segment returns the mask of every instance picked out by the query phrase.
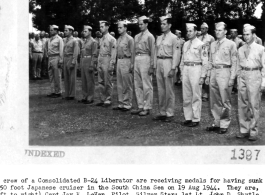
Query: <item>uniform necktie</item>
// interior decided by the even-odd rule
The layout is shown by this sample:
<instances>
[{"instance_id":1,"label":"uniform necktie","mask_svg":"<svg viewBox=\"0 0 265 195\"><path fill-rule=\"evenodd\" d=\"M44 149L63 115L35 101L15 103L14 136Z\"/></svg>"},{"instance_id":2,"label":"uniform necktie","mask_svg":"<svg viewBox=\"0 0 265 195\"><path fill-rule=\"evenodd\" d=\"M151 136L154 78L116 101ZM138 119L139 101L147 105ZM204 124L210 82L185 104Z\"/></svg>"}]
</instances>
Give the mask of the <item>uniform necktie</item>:
<instances>
[{"instance_id":1,"label":"uniform necktie","mask_svg":"<svg viewBox=\"0 0 265 195\"><path fill-rule=\"evenodd\" d=\"M187 48L187 51L191 48L192 42L191 40Z\"/></svg>"},{"instance_id":2,"label":"uniform necktie","mask_svg":"<svg viewBox=\"0 0 265 195\"><path fill-rule=\"evenodd\" d=\"M250 48L251 47L247 46L247 50L245 52L246 58L248 58L250 52Z\"/></svg>"},{"instance_id":3,"label":"uniform necktie","mask_svg":"<svg viewBox=\"0 0 265 195\"><path fill-rule=\"evenodd\" d=\"M202 42L204 40L205 36L204 34L202 37Z\"/></svg>"}]
</instances>

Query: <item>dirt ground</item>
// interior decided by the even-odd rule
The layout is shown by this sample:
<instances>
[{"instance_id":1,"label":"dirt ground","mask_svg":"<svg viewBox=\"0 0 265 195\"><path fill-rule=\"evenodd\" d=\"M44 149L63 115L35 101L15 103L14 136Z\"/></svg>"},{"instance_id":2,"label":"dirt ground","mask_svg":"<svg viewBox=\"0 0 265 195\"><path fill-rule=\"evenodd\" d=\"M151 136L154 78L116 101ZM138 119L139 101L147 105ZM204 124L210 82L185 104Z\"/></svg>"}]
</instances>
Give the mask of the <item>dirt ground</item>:
<instances>
[{"instance_id":1,"label":"dirt ground","mask_svg":"<svg viewBox=\"0 0 265 195\"><path fill-rule=\"evenodd\" d=\"M154 87L154 105L150 115L145 117L133 116L129 112L113 111L112 108L104 108L77 103L78 100L82 98L81 91L81 81L78 77L77 86L77 100L67 101L60 98L47 98L46 96L50 91L50 85L48 79L37 81L30 81L29 85L30 89L29 99L30 103L29 124L29 145L54 146L206 146L211 145L215 146L236 145L265 145L265 139L264 133L265 127L265 115L264 108L261 112L260 131L259 140L255 142L250 142L246 139L242 140L235 139L235 135L238 130L237 107L237 95L232 95L232 122L228 133L221 135L211 132L206 132L205 128L211 124L213 120L211 116L208 102L203 102L201 122L199 126L195 128L184 127L179 124L184 120L182 109L182 91L181 87L175 87L176 100L175 113L175 120L170 123L152 121L152 116L158 113L158 97L157 86L155 80L153 81ZM114 85L113 96L113 106L117 105L117 98L116 79L114 76L113 81ZM95 103L98 103L98 91L96 87L96 92ZM265 107L265 98L263 94L262 101L262 107ZM135 99L133 104L135 105Z\"/></svg>"}]
</instances>

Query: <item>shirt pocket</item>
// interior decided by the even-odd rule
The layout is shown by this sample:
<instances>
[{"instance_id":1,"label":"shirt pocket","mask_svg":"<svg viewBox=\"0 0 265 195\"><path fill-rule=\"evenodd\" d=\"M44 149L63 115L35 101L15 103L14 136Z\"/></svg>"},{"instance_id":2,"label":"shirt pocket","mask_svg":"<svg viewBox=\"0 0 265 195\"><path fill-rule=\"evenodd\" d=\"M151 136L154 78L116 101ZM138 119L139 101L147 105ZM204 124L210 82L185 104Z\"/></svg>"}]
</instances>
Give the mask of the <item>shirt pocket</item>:
<instances>
[{"instance_id":1,"label":"shirt pocket","mask_svg":"<svg viewBox=\"0 0 265 195\"><path fill-rule=\"evenodd\" d=\"M230 59L230 52L229 47L226 47L222 49L222 52L223 58L227 61L231 60Z\"/></svg>"},{"instance_id":2,"label":"shirt pocket","mask_svg":"<svg viewBox=\"0 0 265 195\"><path fill-rule=\"evenodd\" d=\"M52 43L51 41L51 46L54 47L58 47L59 45L59 41L53 41Z\"/></svg>"},{"instance_id":3,"label":"shirt pocket","mask_svg":"<svg viewBox=\"0 0 265 195\"><path fill-rule=\"evenodd\" d=\"M166 43L164 44L165 52L168 54L172 54L173 53L172 50L173 52L172 46L172 42L168 42L170 43Z\"/></svg>"},{"instance_id":4,"label":"shirt pocket","mask_svg":"<svg viewBox=\"0 0 265 195\"><path fill-rule=\"evenodd\" d=\"M199 47L193 47L193 49L192 50L196 57L199 57L200 56L200 52Z\"/></svg>"}]
</instances>

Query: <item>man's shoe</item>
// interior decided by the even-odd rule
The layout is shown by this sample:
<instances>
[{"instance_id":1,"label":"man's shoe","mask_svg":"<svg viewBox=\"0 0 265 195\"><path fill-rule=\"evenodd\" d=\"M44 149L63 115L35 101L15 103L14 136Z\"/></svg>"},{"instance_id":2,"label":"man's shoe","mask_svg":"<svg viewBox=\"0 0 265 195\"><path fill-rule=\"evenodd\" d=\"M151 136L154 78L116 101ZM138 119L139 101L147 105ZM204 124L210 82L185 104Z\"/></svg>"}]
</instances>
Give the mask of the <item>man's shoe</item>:
<instances>
[{"instance_id":1,"label":"man's shoe","mask_svg":"<svg viewBox=\"0 0 265 195\"><path fill-rule=\"evenodd\" d=\"M188 126L191 122L192 124L192 120L186 120L180 124L183 126Z\"/></svg>"},{"instance_id":2,"label":"man's shoe","mask_svg":"<svg viewBox=\"0 0 265 195\"><path fill-rule=\"evenodd\" d=\"M131 111L131 114L134 115L138 115L139 113L143 111L142 107L141 109L135 109Z\"/></svg>"},{"instance_id":3,"label":"man's shoe","mask_svg":"<svg viewBox=\"0 0 265 195\"><path fill-rule=\"evenodd\" d=\"M105 103L101 106L104 107L106 108L111 106L111 103Z\"/></svg>"},{"instance_id":4,"label":"man's shoe","mask_svg":"<svg viewBox=\"0 0 265 195\"><path fill-rule=\"evenodd\" d=\"M172 117L166 117L165 121L164 119L163 122L172 122L174 120L174 116L170 116Z\"/></svg>"},{"instance_id":5,"label":"man's shoe","mask_svg":"<svg viewBox=\"0 0 265 195\"><path fill-rule=\"evenodd\" d=\"M85 101L84 104L91 104L95 101L93 100L87 100L89 101Z\"/></svg>"},{"instance_id":6,"label":"man's shoe","mask_svg":"<svg viewBox=\"0 0 265 195\"><path fill-rule=\"evenodd\" d=\"M84 103L88 100L82 99L77 101L79 102L77 103Z\"/></svg>"},{"instance_id":7,"label":"man's shoe","mask_svg":"<svg viewBox=\"0 0 265 195\"><path fill-rule=\"evenodd\" d=\"M104 104L104 102L100 102L96 104L94 105L96 106L103 106Z\"/></svg>"},{"instance_id":8,"label":"man's shoe","mask_svg":"<svg viewBox=\"0 0 265 195\"><path fill-rule=\"evenodd\" d=\"M158 115L152 118L154 119L151 119L156 121L159 120L164 120L168 117L165 115Z\"/></svg>"},{"instance_id":9,"label":"man's shoe","mask_svg":"<svg viewBox=\"0 0 265 195\"><path fill-rule=\"evenodd\" d=\"M51 97L55 95L55 93L50 93L52 94L48 94L47 97Z\"/></svg>"},{"instance_id":10,"label":"man's shoe","mask_svg":"<svg viewBox=\"0 0 265 195\"><path fill-rule=\"evenodd\" d=\"M150 114L149 111L150 110L144 110L140 112L139 115L140 116L146 116Z\"/></svg>"},{"instance_id":11,"label":"man's shoe","mask_svg":"<svg viewBox=\"0 0 265 195\"><path fill-rule=\"evenodd\" d=\"M74 100L74 97L65 97L65 100Z\"/></svg>"},{"instance_id":12,"label":"man's shoe","mask_svg":"<svg viewBox=\"0 0 265 195\"><path fill-rule=\"evenodd\" d=\"M247 138L251 135L248 133L238 133L236 136L236 138L241 139Z\"/></svg>"},{"instance_id":13,"label":"man's shoe","mask_svg":"<svg viewBox=\"0 0 265 195\"><path fill-rule=\"evenodd\" d=\"M121 111L126 112L132 110L130 108L126 108L124 107L120 109Z\"/></svg>"},{"instance_id":14,"label":"man's shoe","mask_svg":"<svg viewBox=\"0 0 265 195\"><path fill-rule=\"evenodd\" d=\"M117 107L113 107L112 110L122 110L123 108L118 106Z\"/></svg>"},{"instance_id":15,"label":"man's shoe","mask_svg":"<svg viewBox=\"0 0 265 195\"><path fill-rule=\"evenodd\" d=\"M247 139L250 141L257 141L258 140L258 136L251 136Z\"/></svg>"},{"instance_id":16,"label":"man's shoe","mask_svg":"<svg viewBox=\"0 0 265 195\"><path fill-rule=\"evenodd\" d=\"M61 94L54 94L54 95L50 97L52 98L57 98L61 97Z\"/></svg>"},{"instance_id":17,"label":"man's shoe","mask_svg":"<svg viewBox=\"0 0 265 195\"><path fill-rule=\"evenodd\" d=\"M202 97L202 101L205 102L209 101L208 100L208 98L204 97Z\"/></svg>"},{"instance_id":18,"label":"man's shoe","mask_svg":"<svg viewBox=\"0 0 265 195\"><path fill-rule=\"evenodd\" d=\"M199 122L192 122L186 126L190 127L195 127L199 125Z\"/></svg>"},{"instance_id":19,"label":"man's shoe","mask_svg":"<svg viewBox=\"0 0 265 195\"><path fill-rule=\"evenodd\" d=\"M219 130L221 128L217 126L214 125L214 123L211 127L207 127L206 130L207 131L212 131Z\"/></svg>"},{"instance_id":20,"label":"man's shoe","mask_svg":"<svg viewBox=\"0 0 265 195\"><path fill-rule=\"evenodd\" d=\"M219 131L216 133L221 134L225 134L228 130L228 128L219 128Z\"/></svg>"}]
</instances>

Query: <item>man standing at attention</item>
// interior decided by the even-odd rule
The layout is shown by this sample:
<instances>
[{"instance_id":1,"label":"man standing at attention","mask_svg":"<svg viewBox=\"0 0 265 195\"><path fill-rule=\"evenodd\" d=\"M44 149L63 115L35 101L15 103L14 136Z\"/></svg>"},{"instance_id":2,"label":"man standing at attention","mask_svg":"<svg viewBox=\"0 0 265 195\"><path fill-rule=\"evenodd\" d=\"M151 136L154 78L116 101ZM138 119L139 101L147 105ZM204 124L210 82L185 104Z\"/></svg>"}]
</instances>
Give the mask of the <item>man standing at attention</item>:
<instances>
[{"instance_id":1,"label":"man standing at attention","mask_svg":"<svg viewBox=\"0 0 265 195\"><path fill-rule=\"evenodd\" d=\"M139 17L138 24L141 32L135 36L135 47L134 76L134 80L135 90L138 108L134 110L130 113L134 115L144 116L148 115L150 110L152 109L153 99L153 95L152 76L154 72L154 61L155 43L155 39L153 35L148 31L148 27L149 19L145 16Z\"/></svg>"},{"instance_id":2,"label":"man standing at attention","mask_svg":"<svg viewBox=\"0 0 265 195\"><path fill-rule=\"evenodd\" d=\"M87 104L92 104L94 101L95 83L95 79L94 72L96 68L97 52L97 42L93 39L91 35L92 33L92 27L85 25L84 24L83 33L83 38L81 52L81 58L80 62L81 68L82 91L83 95L83 99L77 102Z\"/></svg>"},{"instance_id":3,"label":"man standing at attention","mask_svg":"<svg viewBox=\"0 0 265 195\"><path fill-rule=\"evenodd\" d=\"M249 141L255 141L258 139L259 127L260 112L261 104L261 92L265 92L265 50L263 46L256 43L254 35L255 33L255 27L249 25L244 28L243 31L244 40L246 41L246 44L239 48L238 55L238 66L237 70L238 80L238 112L240 128L240 132L237 134L237 138L248 138Z\"/></svg>"},{"instance_id":4,"label":"man standing at attention","mask_svg":"<svg viewBox=\"0 0 265 195\"><path fill-rule=\"evenodd\" d=\"M231 41L226 38L227 26L224 22L220 22L216 24L215 29L217 40L211 44L210 49L209 69L208 71L207 78L205 83L210 85L210 105L212 114L214 118L214 123L205 130L212 131L217 130L217 134L222 134L226 133L229 127L231 120L231 94L232 88L234 84L234 80L236 75L237 57L237 50L235 42Z\"/></svg>"},{"instance_id":5,"label":"man standing at attention","mask_svg":"<svg viewBox=\"0 0 265 195\"><path fill-rule=\"evenodd\" d=\"M208 56L207 51L203 45L205 44L196 37L197 31L197 25L189 23L186 24L187 28L187 36L189 41L185 42L183 48L183 52L182 59L180 65L182 82L183 100L183 106L185 121L181 124L184 126L193 127L198 126L201 118L201 111L202 101L201 97L202 89L202 85L205 79L207 71L208 65Z\"/></svg>"},{"instance_id":6,"label":"man standing at attention","mask_svg":"<svg viewBox=\"0 0 265 195\"><path fill-rule=\"evenodd\" d=\"M33 72L34 80L39 79L41 79L41 68L43 57L44 51L44 47L43 43L40 39L40 35L39 34L35 34L35 38L32 42L32 56Z\"/></svg>"},{"instance_id":7,"label":"man standing at attention","mask_svg":"<svg viewBox=\"0 0 265 195\"><path fill-rule=\"evenodd\" d=\"M118 58L117 65L117 80L118 102L118 106L113 108L113 110L129 111L131 109L132 105L133 89L133 85L132 81L133 77L132 72L133 74L133 63L134 65L133 59L134 41L132 37L127 34L127 26L126 22L122 21L118 22L118 31L120 35L117 42L117 60Z\"/></svg>"},{"instance_id":8,"label":"man standing at attention","mask_svg":"<svg viewBox=\"0 0 265 195\"><path fill-rule=\"evenodd\" d=\"M100 102L95 105L98 106L109 107L111 104L111 99L113 87L112 80L113 73L116 60L116 39L112 36L110 35L108 31L109 27L109 23L106 21L100 21L100 30L103 35L103 36L100 40L100 45L98 60L98 78L99 88L100 98Z\"/></svg>"},{"instance_id":9,"label":"man standing at attention","mask_svg":"<svg viewBox=\"0 0 265 195\"><path fill-rule=\"evenodd\" d=\"M166 122L171 122L174 116L175 103L174 84L174 76L176 72L176 68L180 62L181 52L181 47L180 43L175 35L170 31L172 24L171 16L160 16L161 26L161 30L163 34L159 36L156 42L155 55L154 65L156 69L156 75L158 88L159 108L159 114L152 119L155 120L160 120Z\"/></svg>"},{"instance_id":10,"label":"man standing at attention","mask_svg":"<svg viewBox=\"0 0 265 195\"><path fill-rule=\"evenodd\" d=\"M210 44L215 41L214 37L208 34L208 29L209 29L208 25L204 22L201 26L201 36L198 37L198 39L202 41L204 44L204 46L207 51L207 55L209 56L209 52ZM206 102L207 100L208 102L209 96L209 86L204 83L202 86L202 101Z\"/></svg>"},{"instance_id":11,"label":"man standing at attention","mask_svg":"<svg viewBox=\"0 0 265 195\"><path fill-rule=\"evenodd\" d=\"M73 37L73 33L74 29L73 27L69 25L65 25L64 34L65 34L64 43L64 57L63 61L64 65L64 74L65 94L65 100L74 100L76 93L76 76L77 60L79 48L77 40Z\"/></svg>"},{"instance_id":12,"label":"man standing at attention","mask_svg":"<svg viewBox=\"0 0 265 195\"><path fill-rule=\"evenodd\" d=\"M61 97L62 90L61 89L61 70L63 62L63 51L64 47L62 38L58 36L58 26L56 25L51 25L50 28L50 33L51 37L46 43L46 48L48 59L48 70L49 78L51 85L51 94L46 95L49 97L56 98Z\"/></svg>"}]
</instances>

